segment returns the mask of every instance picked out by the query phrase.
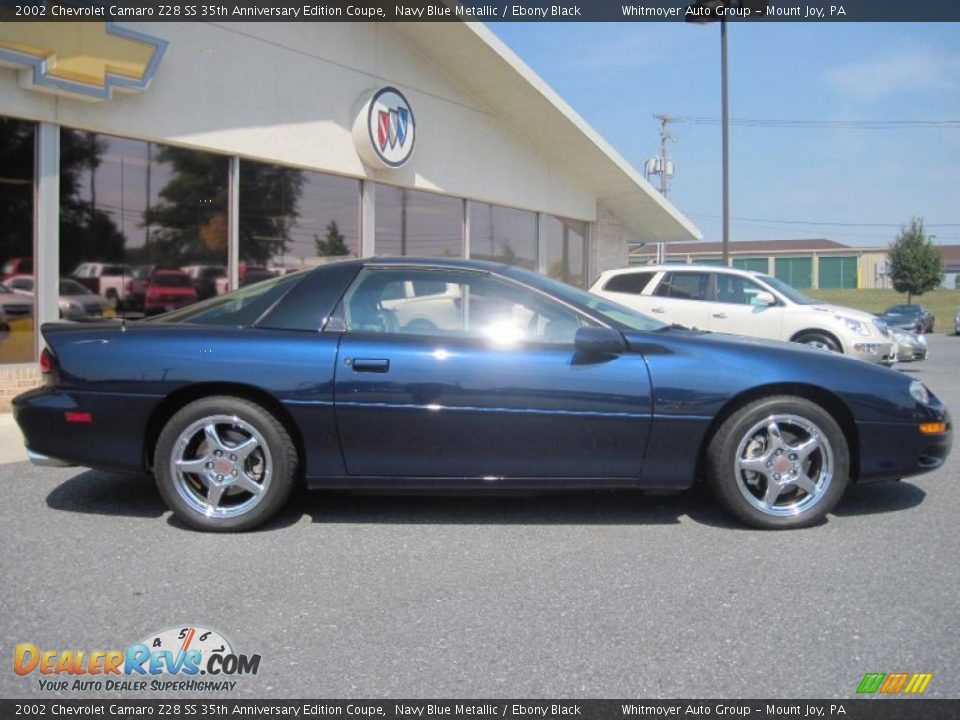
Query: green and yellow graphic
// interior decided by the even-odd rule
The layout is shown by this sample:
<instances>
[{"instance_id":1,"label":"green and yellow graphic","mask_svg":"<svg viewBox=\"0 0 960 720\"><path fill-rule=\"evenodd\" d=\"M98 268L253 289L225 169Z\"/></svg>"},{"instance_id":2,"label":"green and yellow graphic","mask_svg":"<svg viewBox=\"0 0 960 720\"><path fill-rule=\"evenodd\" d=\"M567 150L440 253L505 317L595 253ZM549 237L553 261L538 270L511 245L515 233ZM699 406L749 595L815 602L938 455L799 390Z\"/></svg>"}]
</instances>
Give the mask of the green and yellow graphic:
<instances>
[{"instance_id":1,"label":"green and yellow graphic","mask_svg":"<svg viewBox=\"0 0 960 720\"><path fill-rule=\"evenodd\" d=\"M933 677L933 673L914 673L898 672L896 673L866 673L855 692L862 694L884 693L889 694L923 694Z\"/></svg>"}]
</instances>

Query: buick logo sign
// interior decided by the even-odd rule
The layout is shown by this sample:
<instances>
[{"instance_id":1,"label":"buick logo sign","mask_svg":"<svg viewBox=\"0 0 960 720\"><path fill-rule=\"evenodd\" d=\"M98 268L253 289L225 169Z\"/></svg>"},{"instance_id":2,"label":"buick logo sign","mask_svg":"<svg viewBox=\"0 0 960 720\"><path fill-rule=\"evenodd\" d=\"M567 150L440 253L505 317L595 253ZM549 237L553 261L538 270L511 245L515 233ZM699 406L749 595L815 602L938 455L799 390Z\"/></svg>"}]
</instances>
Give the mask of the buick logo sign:
<instances>
[{"instance_id":1,"label":"buick logo sign","mask_svg":"<svg viewBox=\"0 0 960 720\"><path fill-rule=\"evenodd\" d=\"M362 158L370 165L391 168L398 168L405 164L412 154L416 139L416 121L409 103L400 91L392 87L386 87L377 91L364 106L358 116L353 129L354 139Z\"/></svg>"}]
</instances>

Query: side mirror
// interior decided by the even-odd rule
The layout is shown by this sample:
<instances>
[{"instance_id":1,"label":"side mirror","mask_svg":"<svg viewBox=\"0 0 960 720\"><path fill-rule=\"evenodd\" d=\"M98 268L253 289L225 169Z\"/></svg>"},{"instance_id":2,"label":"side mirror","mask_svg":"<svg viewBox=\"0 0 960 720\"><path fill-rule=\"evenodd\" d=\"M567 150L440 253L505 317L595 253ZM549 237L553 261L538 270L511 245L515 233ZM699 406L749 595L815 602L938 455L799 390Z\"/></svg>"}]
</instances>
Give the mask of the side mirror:
<instances>
[{"instance_id":1,"label":"side mirror","mask_svg":"<svg viewBox=\"0 0 960 720\"><path fill-rule=\"evenodd\" d=\"M776 304L776 299L771 292L761 291L754 296L754 304L762 306L771 306Z\"/></svg>"},{"instance_id":2,"label":"side mirror","mask_svg":"<svg viewBox=\"0 0 960 720\"><path fill-rule=\"evenodd\" d=\"M619 354L626 350L626 343L621 333L617 330L611 328L591 326L583 326L576 331L575 340L575 346L577 350L585 353L605 355Z\"/></svg>"}]
</instances>

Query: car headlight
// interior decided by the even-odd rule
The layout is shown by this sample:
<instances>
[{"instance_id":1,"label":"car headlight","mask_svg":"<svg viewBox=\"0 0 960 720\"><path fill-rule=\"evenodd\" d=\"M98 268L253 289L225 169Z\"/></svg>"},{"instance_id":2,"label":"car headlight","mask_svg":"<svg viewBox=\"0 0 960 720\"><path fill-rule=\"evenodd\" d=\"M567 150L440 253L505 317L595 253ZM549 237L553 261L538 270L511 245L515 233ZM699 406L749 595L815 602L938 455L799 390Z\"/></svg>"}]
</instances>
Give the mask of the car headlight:
<instances>
[{"instance_id":1,"label":"car headlight","mask_svg":"<svg viewBox=\"0 0 960 720\"><path fill-rule=\"evenodd\" d=\"M930 397L929 392L922 382L915 380L911 382L909 389L909 393L917 402L923 405L929 405L930 401Z\"/></svg>"},{"instance_id":2,"label":"car headlight","mask_svg":"<svg viewBox=\"0 0 960 720\"><path fill-rule=\"evenodd\" d=\"M838 319L841 320L850 331L863 336L870 336L870 330L867 324L856 319L843 316L837 316Z\"/></svg>"}]
</instances>

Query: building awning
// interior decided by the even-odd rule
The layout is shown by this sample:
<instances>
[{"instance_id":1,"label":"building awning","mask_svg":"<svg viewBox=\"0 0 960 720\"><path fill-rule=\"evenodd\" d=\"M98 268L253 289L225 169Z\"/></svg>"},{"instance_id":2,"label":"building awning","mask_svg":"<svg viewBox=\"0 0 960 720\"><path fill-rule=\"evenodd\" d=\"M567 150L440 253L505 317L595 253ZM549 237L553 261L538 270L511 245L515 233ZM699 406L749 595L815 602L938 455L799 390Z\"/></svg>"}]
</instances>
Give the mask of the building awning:
<instances>
[{"instance_id":1,"label":"building awning","mask_svg":"<svg viewBox=\"0 0 960 720\"><path fill-rule=\"evenodd\" d=\"M492 108L500 118L526 139L542 154L589 187L601 203L615 213L635 242L671 242L700 240L702 235L698 228L662 195L527 65L482 23L393 23L392 27L467 91Z\"/></svg>"}]
</instances>

